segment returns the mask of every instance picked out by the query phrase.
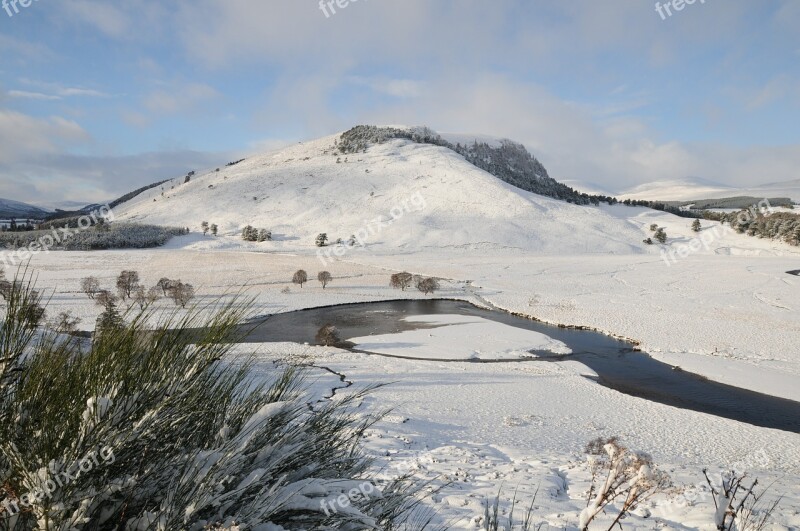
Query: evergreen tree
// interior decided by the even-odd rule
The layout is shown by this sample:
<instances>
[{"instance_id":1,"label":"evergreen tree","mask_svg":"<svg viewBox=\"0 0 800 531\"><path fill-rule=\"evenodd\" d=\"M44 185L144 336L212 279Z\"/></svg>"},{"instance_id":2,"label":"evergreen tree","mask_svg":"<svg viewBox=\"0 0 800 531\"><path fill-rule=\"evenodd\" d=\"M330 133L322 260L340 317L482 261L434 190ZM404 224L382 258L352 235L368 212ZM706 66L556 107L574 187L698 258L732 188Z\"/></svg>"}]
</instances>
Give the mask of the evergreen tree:
<instances>
[{"instance_id":1,"label":"evergreen tree","mask_svg":"<svg viewBox=\"0 0 800 531\"><path fill-rule=\"evenodd\" d=\"M694 232L700 232L702 228L701 224L699 219L695 219L692 224L691 227Z\"/></svg>"}]
</instances>

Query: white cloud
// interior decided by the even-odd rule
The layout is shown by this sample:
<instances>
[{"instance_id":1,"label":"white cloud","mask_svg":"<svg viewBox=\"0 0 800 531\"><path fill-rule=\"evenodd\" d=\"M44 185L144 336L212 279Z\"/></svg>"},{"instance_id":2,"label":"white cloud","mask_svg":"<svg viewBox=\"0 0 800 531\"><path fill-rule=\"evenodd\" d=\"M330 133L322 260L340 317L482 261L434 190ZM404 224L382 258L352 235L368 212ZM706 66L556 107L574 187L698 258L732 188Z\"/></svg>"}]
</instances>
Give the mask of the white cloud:
<instances>
[{"instance_id":1,"label":"white cloud","mask_svg":"<svg viewBox=\"0 0 800 531\"><path fill-rule=\"evenodd\" d=\"M27 99L38 100L60 100L62 97L35 92L15 90L8 90L7 95L11 98Z\"/></svg>"},{"instance_id":2,"label":"white cloud","mask_svg":"<svg viewBox=\"0 0 800 531\"><path fill-rule=\"evenodd\" d=\"M155 91L145 97L144 106L152 112L161 114L164 113L175 113L189 111L201 104L221 96L214 88L208 85L200 83L190 83L188 84L176 84L167 89Z\"/></svg>"},{"instance_id":3,"label":"white cloud","mask_svg":"<svg viewBox=\"0 0 800 531\"><path fill-rule=\"evenodd\" d=\"M89 141L91 136L77 123L55 115L46 119L35 118L15 111L0 109L0 138L5 139L0 144L0 160L6 163L23 160L42 155L58 153L66 147Z\"/></svg>"}]
</instances>

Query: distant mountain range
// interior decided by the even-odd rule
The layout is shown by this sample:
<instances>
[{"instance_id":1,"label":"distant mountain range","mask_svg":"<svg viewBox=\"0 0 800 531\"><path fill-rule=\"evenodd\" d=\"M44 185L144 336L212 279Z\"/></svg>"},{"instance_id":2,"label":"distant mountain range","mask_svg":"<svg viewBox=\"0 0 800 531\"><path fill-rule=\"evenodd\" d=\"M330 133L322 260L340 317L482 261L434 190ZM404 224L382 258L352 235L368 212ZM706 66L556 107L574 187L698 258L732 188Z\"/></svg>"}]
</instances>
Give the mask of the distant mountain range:
<instances>
[{"instance_id":1,"label":"distant mountain range","mask_svg":"<svg viewBox=\"0 0 800 531\"><path fill-rule=\"evenodd\" d=\"M43 218L50 214L52 211L17 201L0 198L0 219L22 219L26 218L39 219Z\"/></svg>"},{"instance_id":2,"label":"distant mountain range","mask_svg":"<svg viewBox=\"0 0 800 531\"><path fill-rule=\"evenodd\" d=\"M702 199L715 199L739 196L747 196L763 198L784 197L790 198L796 202L800 202L800 179L790 181L757 185L750 187L733 187L702 178L690 177L691 178L663 181L657 181L643 184L617 194L620 199L630 199L660 201L692 201Z\"/></svg>"}]
</instances>

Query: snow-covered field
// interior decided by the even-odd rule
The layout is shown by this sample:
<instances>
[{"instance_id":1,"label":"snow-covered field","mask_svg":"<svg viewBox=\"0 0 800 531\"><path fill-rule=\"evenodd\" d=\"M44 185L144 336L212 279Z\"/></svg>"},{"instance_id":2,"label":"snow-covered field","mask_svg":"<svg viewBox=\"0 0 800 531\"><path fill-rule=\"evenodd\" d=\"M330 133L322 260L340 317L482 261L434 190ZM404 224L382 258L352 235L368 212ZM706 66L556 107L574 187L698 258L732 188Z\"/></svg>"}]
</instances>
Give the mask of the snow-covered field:
<instances>
[{"instance_id":1,"label":"snow-covered field","mask_svg":"<svg viewBox=\"0 0 800 531\"><path fill-rule=\"evenodd\" d=\"M50 253L35 254L31 262L40 286L52 293L50 315L67 309L84 320L80 328L91 329L99 310L79 289L80 278L95 274L108 289L121 269L137 269L148 286L165 276L194 284L201 299L211 299L247 286L260 315L341 303L425 296L413 291L399 292L388 287L390 274L401 270L442 278L439 297L458 298L535 317L552 323L586 326L635 341L655 358L725 383L800 401L800 278L786 273L800 268L800 248L730 233L707 221L699 236L690 230L690 220L642 208L575 206L520 191L467 164L462 158L442 148L395 142L337 160L328 138L248 160L238 165L197 175L189 184L169 184L144 194L114 211L117 219L191 227L194 232L158 250ZM451 325L392 336L359 338L360 347L401 356L435 358L439 361L402 360L290 344L242 345L240 351L256 350L264 361L257 370L268 370L275 357L307 355L307 361L339 372L357 386L393 382L372 394L368 406L393 408L393 414L372 432L366 444L389 470L406 470L452 483L428 503L459 529L474 528L484 500L503 488L503 497L528 497L539 487L535 514L558 530L576 525L590 476L581 448L594 437L619 435L633 448L649 452L683 489L700 483L704 466L714 470L742 462L782 499L775 529L800 529L800 435L757 427L622 395L583 377L589 370L574 361L546 364L445 362L441 359L515 357L532 349L561 351L548 337L460 316L435 316L434 322ZM688 504L677 495L662 497L625 524L625 529L713 529L713 503L703 496ZM330 248L321 258L312 243L319 232L345 240L354 234L365 246ZM325 290L313 280L302 288L290 284L293 272L301 267L314 279L317 271L329 270L335 279ZM271 229L277 241L247 244L237 236L244 224ZM667 247L642 245L653 222L667 229ZM342 385L327 372L319 371L315 389ZM219 237L197 234L201 220L220 226Z\"/></svg>"}]
</instances>

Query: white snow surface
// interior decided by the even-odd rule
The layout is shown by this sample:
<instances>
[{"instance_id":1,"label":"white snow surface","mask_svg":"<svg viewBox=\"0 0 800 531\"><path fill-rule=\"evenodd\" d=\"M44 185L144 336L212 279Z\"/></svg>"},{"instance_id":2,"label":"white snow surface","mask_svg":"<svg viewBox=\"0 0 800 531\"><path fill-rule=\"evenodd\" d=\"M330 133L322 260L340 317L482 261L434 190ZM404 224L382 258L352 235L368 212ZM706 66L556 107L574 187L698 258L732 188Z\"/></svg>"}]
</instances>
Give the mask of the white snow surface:
<instances>
[{"instance_id":1,"label":"white snow surface","mask_svg":"<svg viewBox=\"0 0 800 531\"><path fill-rule=\"evenodd\" d=\"M407 316L404 321L424 324L432 327L398 333L363 337L347 338L357 349L401 357L437 360L489 360L531 358L536 355L535 351L541 351L557 354L568 354L572 352L564 343L537 332L522 329L476 317L459 315Z\"/></svg>"},{"instance_id":2,"label":"white snow surface","mask_svg":"<svg viewBox=\"0 0 800 531\"><path fill-rule=\"evenodd\" d=\"M800 179L783 182L763 184L755 184L751 186L733 187L700 178L686 178L663 181L656 181L640 185L619 193L618 196L623 199L627 198L643 200L680 201L722 198L726 197L747 196L759 198L766 198L787 197L800 204Z\"/></svg>"},{"instance_id":3,"label":"white snow surface","mask_svg":"<svg viewBox=\"0 0 800 531\"><path fill-rule=\"evenodd\" d=\"M690 220L643 208L575 206L518 190L473 167L449 150L397 141L337 160L330 137L257 157L219 171L201 171L186 185L179 181L145 193L115 210L116 219L190 227L193 232L157 250L39 253L30 260L39 286L52 295L49 316L68 310L84 319L79 328L91 329L100 310L79 290L81 277L96 275L107 289L122 269L136 269L149 287L165 276L194 284L201 303L247 286L259 315L344 303L425 297L420 292L391 290L388 276L399 271L438 277L443 288L434 295L492 306L558 324L586 326L638 342L641 349L666 362L719 381L800 402L800 278L786 273L800 268L800 248L727 232L707 220L699 236L690 230ZM738 462L783 497L774 530L800 527L800 435L757 427L701 413L661 405L610 390L582 376L590 371L575 361L548 363L513 360L517 352L542 345L543 338L496 328L479 338L480 322L446 322L449 318L434 316L433 321L446 326L362 341L412 343L416 332L425 334L423 345L391 348L392 355L463 358L464 362L427 361L381 357L286 343L237 346L237 352L258 354L257 374L270 375L275 358L289 356L342 373L355 387L390 382L367 399L364 408L394 410L364 441L387 471L406 471L452 483L427 502L458 529L476 529L483 511L481 503L503 489L504 508L517 488L522 508L539 487L535 514L556 529L572 529L585 502L589 473L582 447L594 437L618 435L632 448L652 453L656 464L670 473L681 492L701 482L703 466L717 471ZM623 524L626 529L713 529L713 505L709 497L686 503L677 495L662 497ZM366 234L364 246L346 247L320 261L313 239L322 231L334 239ZM291 283L292 274L301 267L315 280L317 271L329 270L335 280L324 289L313 280L301 288ZM244 243L238 234L245 224L271 229L276 242ZM322 396L343 385L335 375L314 368L314 392ZM665 246L643 244L653 222L665 228L670 240ZM481 356L507 355L509 363L472 363L475 351ZM220 225L219 238L198 233L202 220ZM677 252L705 235L705 242L681 257ZM664 259L661 253L671 251L676 259Z\"/></svg>"}]
</instances>

